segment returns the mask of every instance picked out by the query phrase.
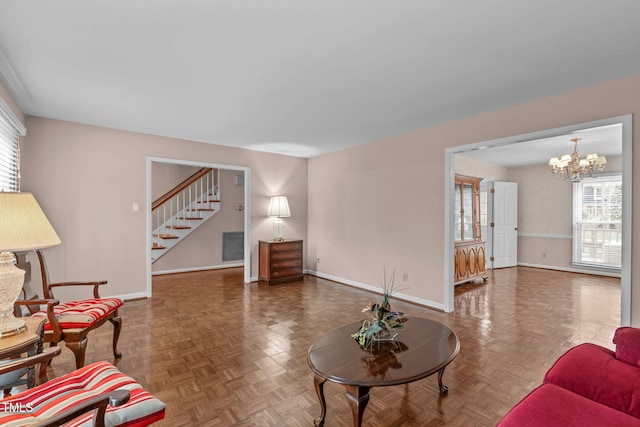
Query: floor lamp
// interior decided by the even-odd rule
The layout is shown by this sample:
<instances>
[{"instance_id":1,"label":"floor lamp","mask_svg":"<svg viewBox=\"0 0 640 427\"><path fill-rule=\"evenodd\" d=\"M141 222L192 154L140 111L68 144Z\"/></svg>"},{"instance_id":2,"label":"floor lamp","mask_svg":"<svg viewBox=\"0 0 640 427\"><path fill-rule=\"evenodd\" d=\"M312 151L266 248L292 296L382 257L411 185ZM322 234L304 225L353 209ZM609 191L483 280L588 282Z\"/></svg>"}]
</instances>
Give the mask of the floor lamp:
<instances>
[{"instance_id":1,"label":"floor lamp","mask_svg":"<svg viewBox=\"0 0 640 427\"><path fill-rule=\"evenodd\" d=\"M14 303L18 298L24 282L25 271L16 267L15 252L26 251L54 246L62 243L34 197L31 193L11 192L0 192L0 337L10 336L23 331L25 327L25 321L14 316Z\"/></svg>"}]
</instances>

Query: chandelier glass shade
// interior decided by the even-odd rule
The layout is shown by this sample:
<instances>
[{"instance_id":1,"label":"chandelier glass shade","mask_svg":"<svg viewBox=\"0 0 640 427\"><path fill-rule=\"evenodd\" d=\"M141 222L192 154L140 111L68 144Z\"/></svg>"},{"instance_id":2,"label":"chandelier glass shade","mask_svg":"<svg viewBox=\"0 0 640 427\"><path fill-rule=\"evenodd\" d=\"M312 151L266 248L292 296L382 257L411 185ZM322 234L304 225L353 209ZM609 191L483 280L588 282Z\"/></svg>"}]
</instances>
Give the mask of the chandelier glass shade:
<instances>
[{"instance_id":1,"label":"chandelier glass shade","mask_svg":"<svg viewBox=\"0 0 640 427\"><path fill-rule=\"evenodd\" d=\"M579 182L586 176L592 177L603 171L607 162L605 156L599 156L595 153L589 153L585 159L580 159L578 152L578 142L581 138L574 138L570 141L574 142L574 149L573 154L566 154L559 158L555 157L551 158L548 164L553 175L565 179L569 179L573 182Z\"/></svg>"}]
</instances>

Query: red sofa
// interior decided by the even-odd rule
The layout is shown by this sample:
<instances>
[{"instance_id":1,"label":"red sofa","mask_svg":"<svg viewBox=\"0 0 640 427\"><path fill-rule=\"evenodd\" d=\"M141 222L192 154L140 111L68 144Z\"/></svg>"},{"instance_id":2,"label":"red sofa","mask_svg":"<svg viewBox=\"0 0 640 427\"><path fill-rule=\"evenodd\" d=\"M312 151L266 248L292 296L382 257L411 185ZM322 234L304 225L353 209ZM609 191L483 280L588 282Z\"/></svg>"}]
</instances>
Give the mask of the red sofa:
<instances>
[{"instance_id":1,"label":"red sofa","mask_svg":"<svg viewBox=\"0 0 640 427\"><path fill-rule=\"evenodd\" d=\"M588 343L571 348L554 363L545 376L542 384L523 399L499 422L498 427L557 426L574 426L578 427L599 426L640 426L640 328L622 327L616 330L613 341L616 346L615 352L600 346Z\"/></svg>"}]
</instances>

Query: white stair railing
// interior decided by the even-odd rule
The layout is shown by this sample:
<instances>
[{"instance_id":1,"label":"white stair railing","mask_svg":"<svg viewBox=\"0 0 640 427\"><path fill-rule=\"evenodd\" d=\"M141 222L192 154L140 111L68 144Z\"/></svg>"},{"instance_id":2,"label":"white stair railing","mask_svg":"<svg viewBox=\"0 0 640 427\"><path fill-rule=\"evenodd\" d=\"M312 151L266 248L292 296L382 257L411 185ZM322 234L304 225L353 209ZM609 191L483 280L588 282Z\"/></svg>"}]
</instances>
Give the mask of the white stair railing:
<instances>
[{"instance_id":1,"label":"white stair railing","mask_svg":"<svg viewBox=\"0 0 640 427\"><path fill-rule=\"evenodd\" d=\"M184 237L189 234L201 224L213 216L219 210L220 202L219 179L219 169L203 168L154 202L152 208L153 231L152 236L152 263L158 259L172 248Z\"/></svg>"}]
</instances>

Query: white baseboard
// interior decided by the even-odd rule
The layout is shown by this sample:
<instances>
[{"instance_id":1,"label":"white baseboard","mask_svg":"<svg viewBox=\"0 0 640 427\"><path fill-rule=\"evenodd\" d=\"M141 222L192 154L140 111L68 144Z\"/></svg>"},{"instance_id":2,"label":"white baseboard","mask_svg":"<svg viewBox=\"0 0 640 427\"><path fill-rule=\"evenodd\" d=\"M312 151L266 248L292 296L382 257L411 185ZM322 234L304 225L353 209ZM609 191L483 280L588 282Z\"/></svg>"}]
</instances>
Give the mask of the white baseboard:
<instances>
[{"instance_id":1,"label":"white baseboard","mask_svg":"<svg viewBox=\"0 0 640 427\"><path fill-rule=\"evenodd\" d=\"M602 271L598 270L583 269L579 269L568 267L562 267L550 265L542 265L530 263L523 263L519 262L518 266L538 268L544 269L561 271L577 273L603 276L620 278L621 274L619 273Z\"/></svg>"},{"instance_id":2,"label":"white baseboard","mask_svg":"<svg viewBox=\"0 0 640 427\"><path fill-rule=\"evenodd\" d=\"M157 275L171 274L188 272L192 272L209 270L229 268L236 267L240 267L244 266L244 263L234 263L232 264L225 264L213 266L208 266L188 268L171 270L168 270L152 272L152 276Z\"/></svg>"},{"instance_id":3,"label":"white baseboard","mask_svg":"<svg viewBox=\"0 0 640 427\"><path fill-rule=\"evenodd\" d=\"M123 300L123 301L139 299L145 299L149 297L149 295L145 292L141 293L139 293L129 294L119 295L111 297L111 296L108 298L118 298Z\"/></svg>"},{"instance_id":4,"label":"white baseboard","mask_svg":"<svg viewBox=\"0 0 640 427\"><path fill-rule=\"evenodd\" d=\"M378 294L382 294L382 289L379 287L330 275L311 270L306 270L305 273L336 282L342 284L373 292ZM404 301L413 303L435 309L440 311L444 311L444 304L424 299L419 298L401 293L394 293L394 298Z\"/></svg>"}]
</instances>

